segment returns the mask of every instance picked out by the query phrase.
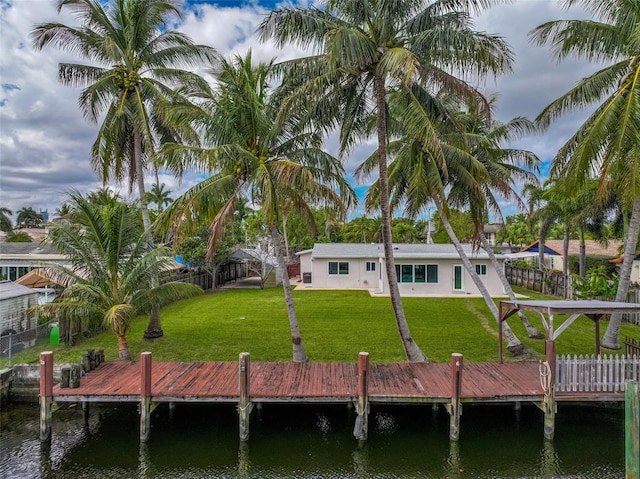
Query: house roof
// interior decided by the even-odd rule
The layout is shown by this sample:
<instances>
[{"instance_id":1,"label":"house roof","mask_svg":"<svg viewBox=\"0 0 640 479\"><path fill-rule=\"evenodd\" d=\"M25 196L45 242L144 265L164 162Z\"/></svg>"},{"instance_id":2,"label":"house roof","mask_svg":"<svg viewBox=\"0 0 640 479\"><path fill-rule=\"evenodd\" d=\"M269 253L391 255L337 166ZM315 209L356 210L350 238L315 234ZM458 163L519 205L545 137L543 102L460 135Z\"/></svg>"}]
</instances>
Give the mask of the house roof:
<instances>
[{"instance_id":1,"label":"house roof","mask_svg":"<svg viewBox=\"0 0 640 479\"><path fill-rule=\"evenodd\" d=\"M312 250L300 252L299 254L304 254L311 251L312 257L317 258L354 258L371 259L384 258L384 248L382 243L317 243ZM408 258L425 259L455 259L460 257L453 244L394 244L394 258L399 259ZM463 244L463 249L469 257L486 259L490 258L484 250L473 251L473 246L469 244ZM504 259L504 255L496 255L497 258Z\"/></svg>"},{"instance_id":2,"label":"house roof","mask_svg":"<svg viewBox=\"0 0 640 479\"><path fill-rule=\"evenodd\" d=\"M609 261L611 263L617 264L621 264L622 263L624 259L624 255L621 255ZM640 252L638 252L634 257L634 261L640 261Z\"/></svg>"},{"instance_id":3,"label":"house roof","mask_svg":"<svg viewBox=\"0 0 640 479\"><path fill-rule=\"evenodd\" d=\"M0 258L9 259L30 259L34 260L41 259L65 259L65 256L58 253L49 244L33 242L21 243L10 243L0 242Z\"/></svg>"},{"instance_id":4,"label":"house roof","mask_svg":"<svg viewBox=\"0 0 640 479\"><path fill-rule=\"evenodd\" d=\"M587 255L598 256L605 256L616 257L619 253L619 248L622 243L616 240L610 240L605 245L595 240L585 240L585 249ZM545 254L563 256L563 240L547 240L544 242ZM580 255L580 240L569 240L569 255ZM538 252L538 241L535 241L521 250L521 252Z\"/></svg>"},{"instance_id":5,"label":"house roof","mask_svg":"<svg viewBox=\"0 0 640 479\"><path fill-rule=\"evenodd\" d=\"M29 295L35 294L36 295L40 293L38 291L16 283L11 281L0 281L0 301L13 298Z\"/></svg>"}]
</instances>

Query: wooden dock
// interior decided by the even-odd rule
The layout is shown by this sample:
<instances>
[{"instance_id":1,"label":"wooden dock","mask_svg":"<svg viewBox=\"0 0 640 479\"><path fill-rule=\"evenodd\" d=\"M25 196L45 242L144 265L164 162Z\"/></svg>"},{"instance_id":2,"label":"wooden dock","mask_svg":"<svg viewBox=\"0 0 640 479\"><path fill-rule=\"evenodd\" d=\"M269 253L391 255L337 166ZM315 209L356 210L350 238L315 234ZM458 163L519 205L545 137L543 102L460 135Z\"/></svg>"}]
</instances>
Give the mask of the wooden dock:
<instances>
[{"instance_id":1,"label":"wooden dock","mask_svg":"<svg viewBox=\"0 0 640 479\"><path fill-rule=\"evenodd\" d=\"M53 403L78 402L87 407L91 403L131 402L140 404L141 424L141 440L146 441L149 437L151 412L159 403L230 403L238 405L241 440L249 438L249 416L254 405L264 403L300 403L355 404L357 417L354 435L359 439L366 439L369 404L440 404L447 408L451 418L450 439L458 440L462 403L510 403L518 405L524 402L531 402L544 410L546 423L550 396L548 386L541 379L544 374L540 363L530 362L502 363L463 363L462 355L453 354L450 363L415 363L369 364L367 353L361 353L357 363L330 363L250 362L248 353L241 353L239 362L151 362L151 353L143 353L139 362L104 362L81 378L79 387L71 388L53 384L53 353L41 353L41 439L50 439L50 421ZM624 401L624 392L566 393L552 391L552 401ZM548 420L554 420L555 412Z\"/></svg>"}]
</instances>

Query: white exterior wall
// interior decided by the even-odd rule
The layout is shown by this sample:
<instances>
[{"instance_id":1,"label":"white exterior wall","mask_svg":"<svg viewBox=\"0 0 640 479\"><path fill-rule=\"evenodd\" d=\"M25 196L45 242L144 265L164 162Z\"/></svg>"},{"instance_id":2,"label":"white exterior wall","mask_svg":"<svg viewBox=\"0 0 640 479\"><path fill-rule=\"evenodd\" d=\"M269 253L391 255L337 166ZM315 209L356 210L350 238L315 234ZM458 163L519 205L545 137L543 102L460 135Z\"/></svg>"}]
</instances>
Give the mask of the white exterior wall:
<instances>
[{"instance_id":1,"label":"white exterior wall","mask_svg":"<svg viewBox=\"0 0 640 479\"><path fill-rule=\"evenodd\" d=\"M453 260L442 259L434 260L426 260L422 259L412 260L404 258L400 260L396 260L396 265L408 264L423 264L427 265L438 264L438 283L407 283L399 282L398 284L401 294L448 295L463 294L471 294L476 295L480 293L470 275L466 270L461 260L457 259ZM503 287L497 274L492 264L489 260L472 260L472 265L485 265L488 274L479 276L492 296L500 296L505 294ZM459 291L454 289L454 266L456 265L462 268L462 287ZM383 292L388 292L388 284L385 268L382 280Z\"/></svg>"},{"instance_id":2,"label":"white exterior wall","mask_svg":"<svg viewBox=\"0 0 640 479\"><path fill-rule=\"evenodd\" d=\"M361 259L347 258L313 258L311 268L312 276L312 286L318 288L351 289L379 289L381 263L378 258ZM349 263L349 274L329 274L329 262L345 262ZM366 271L366 262L375 264L375 271ZM306 271L303 267L302 256L301 254L301 272Z\"/></svg>"}]
</instances>

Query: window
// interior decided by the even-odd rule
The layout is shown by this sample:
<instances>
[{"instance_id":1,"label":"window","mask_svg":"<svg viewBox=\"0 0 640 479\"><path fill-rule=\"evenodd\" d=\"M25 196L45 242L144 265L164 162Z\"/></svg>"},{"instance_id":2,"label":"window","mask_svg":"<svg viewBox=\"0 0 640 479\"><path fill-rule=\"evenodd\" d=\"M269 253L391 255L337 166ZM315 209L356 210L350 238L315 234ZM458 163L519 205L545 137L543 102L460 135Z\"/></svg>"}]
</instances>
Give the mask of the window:
<instances>
[{"instance_id":1,"label":"window","mask_svg":"<svg viewBox=\"0 0 640 479\"><path fill-rule=\"evenodd\" d=\"M376 263L374 262L366 262L366 271L376 271Z\"/></svg>"},{"instance_id":2,"label":"window","mask_svg":"<svg viewBox=\"0 0 640 479\"><path fill-rule=\"evenodd\" d=\"M349 275L349 262L334 262L330 261L328 264L328 268L329 275Z\"/></svg>"},{"instance_id":3,"label":"window","mask_svg":"<svg viewBox=\"0 0 640 479\"><path fill-rule=\"evenodd\" d=\"M478 264L476 266L475 264L476 273L479 275L486 276L487 274L487 266L483 264L482 265Z\"/></svg>"},{"instance_id":4,"label":"window","mask_svg":"<svg viewBox=\"0 0 640 479\"><path fill-rule=\"evenodd\" d=\"M427 283L438 283L438 265L427 265Z\"/></svg>"},{"instance_id":5,"label":"window","mask_svg":"<svg viewBox=\"0 0 640 479\"><path fill-rule=\"evenodd\" d=\"M415 265L409 264L404 264L400 265L396 265L396 273L397 281L403 283L438 283L438 265L429 265L419 264Z\"/></svg>"}]
</instances>

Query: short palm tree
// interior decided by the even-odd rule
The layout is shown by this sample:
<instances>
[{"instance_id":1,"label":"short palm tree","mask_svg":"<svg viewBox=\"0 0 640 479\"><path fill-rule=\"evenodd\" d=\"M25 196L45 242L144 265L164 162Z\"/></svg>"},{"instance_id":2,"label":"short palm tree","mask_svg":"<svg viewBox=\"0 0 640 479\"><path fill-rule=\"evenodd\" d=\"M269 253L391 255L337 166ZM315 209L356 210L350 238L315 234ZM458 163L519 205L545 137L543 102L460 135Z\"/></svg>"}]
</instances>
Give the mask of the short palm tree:
<instances>
[{"instance_id":1,"label":"short palm tree","mask_svg":"<svg viewBox=\"0 0 640 479\"><path fill-rule=\"evenodd\" d=\"M178 299L192 297L203 292L198 286L172 281L153 288L152 280L172 263L173 257L171 250L165 247L156 247L143 227L140 209L116 199L107 203L94 203L76 192L69 194L69 203L73 213L73 222L56 223L51 229L47 241L58 251L67 257L69 265L51 265L47 274L65 288L56 302L43 306L48 311L62 317L98 317L116 333L120 359L132 359L126 338L131 321L135 316L148 313L154 308L159 308Z\"/></svg>"},{"instance_id":2,"label":"short palm tree","mask_svg":"<svg viewBox=\"0 0 640 479\"><path fill-rule=\"evenodd\" d=\"M145 169L158 166L149 164L158 144L167 141L198 141L195 133L182 125L169 124L166 120L166 109L188 101L182 91L208 90L208 84L195 73L182 69L209 63L217 56L212 48L194 44L186 35L169 29L171 17L181 15L177 3L171 0L58 0L58 10L66 9L74 12L83 24L78 28L58 23L37 24L32 33L34 47L40 49L52 45L78 56L90 64L63 63L59 65L58 79L65 85L84 87L80 96L80 108L87 119L95 123L102 121L92 149L91 163L106 184L112 178L118 181L127 180L132 191L136 184L142 203L142 212L145 229L152 225L145 203ZM151 339L162 335L160 316L153 313L144 337Z\"/></svg>"},{"instance_id":3,"label":"short palm tree","mask_svg":"<svg viewBox=\"0 0 640 479\"><path fill-rule=\"evenodd\" d=\"M154 183L151 188L146 194L146 203L152 203L156 205L158 213L162 213L166 205L170 204L173 200L170 196L172 191L168 189L165 189L165 183L158 185Z\"/></svg>"},{"instance_id":4,"label":"short palm tree","mask_svg":"<svg viewBox=\"0 0 640 479\"><path fill-rule=\"evenodd\" d=\"M184 113L183 119L190 118L201 125L207 148L198 148L169 144L165 150L166 162L181 172L189 161L213 171L211 176L189 190L166 209L158 220L159 225L166 224L167 220L174 220L175 228L197 224L204 218L212 218L209 245L209 256L214 254L226 224L232 216L237 199L243 196L261 209L261 213L274 246L280 269L284 273L283 286L291 330L294 361L307 361L302 341L287 275L280 227L283 208L302 213L310 223L314 221L311 206L325 206L333 208L342 219L347 209L355 200L355 194L345 180L342 166L337 159L322 150L323 138L301 122L298 115L281 115L280 110L285 96L269 85L268 80L274 72L273 62L252 65L251 51L245 57L236 57L229 61L223 59L215 72L218 83L218 93L204 103L202 109Z\"/></svg>"},{"instance_id":5,"label":"short palm tree","mask_svg":"<svg viewBox=\"0 0 640 479\"><path fill-rule=\"evenodd\" d=\"M640 228L640 48L638 40L638 26L640 22L640 9L637 0L565 0L565 7L579 5L594 14L595 20L562 20L548 22L537 27L529 34L537 45L551 45L559 60L572 56L607 65L583 80L544 109L537 120L545 127L564 113L593 104L599 105L558 152L553 161L552 174L567 177L572 188L577 189L596 172L600 179L602 195L609 190L615 191L623 203L624 209L630 212L629 226L625 236L624 259L621 268L616 301L626 301L632 266L637 247ZM618 350L622 316L614 313L601 343L605 347Z\"/></svg>"},{"instance_id":6,"label":"short palm tree","mask_svg":"<svg viewBox=\"0 0 640 479\"><path fill-rule=\"evenodd\" d=\"M21 209L17 211L17 216L16 221L17 227L22 228L37 228L41 226L43 219L41 214L35 211L32 207L28 206Z\"/></svg>"},{"instance_id":7,"label":"short palm tree","mask_svg":"<svg viewBox=\"0 0 640 479\"><path fill-rule=\"evenodd\" d=\"M309 81L296 91L304 102L315 96L321 98L313 115L327 119L330 128L339 125L341 150L344 155L359 141L368 136L369 116L375 115L378 151L379 204L382 221L382 233L390 295L398 330L408 361L423 361L427 359L410 334L395 274L388 189L387 158L388 129L387 106L388 89L394 84L409 89L414 82L439 86L460 96L476 96L477 90L454 75L456 71L482 76L488 72L501 72L509 67L510 55L504 43L497 37L473 31L470 25L469 11L492 4L491 0L443 1L429 0L328 0L324 9L283 8L270 13L258 29L262 39L274 38L278 47L288 43L319 48L320 54L292 62L289 74L306 76ZM426 142L438 143L429 123L416 126Z\"/></svg>"}]
</instances>

